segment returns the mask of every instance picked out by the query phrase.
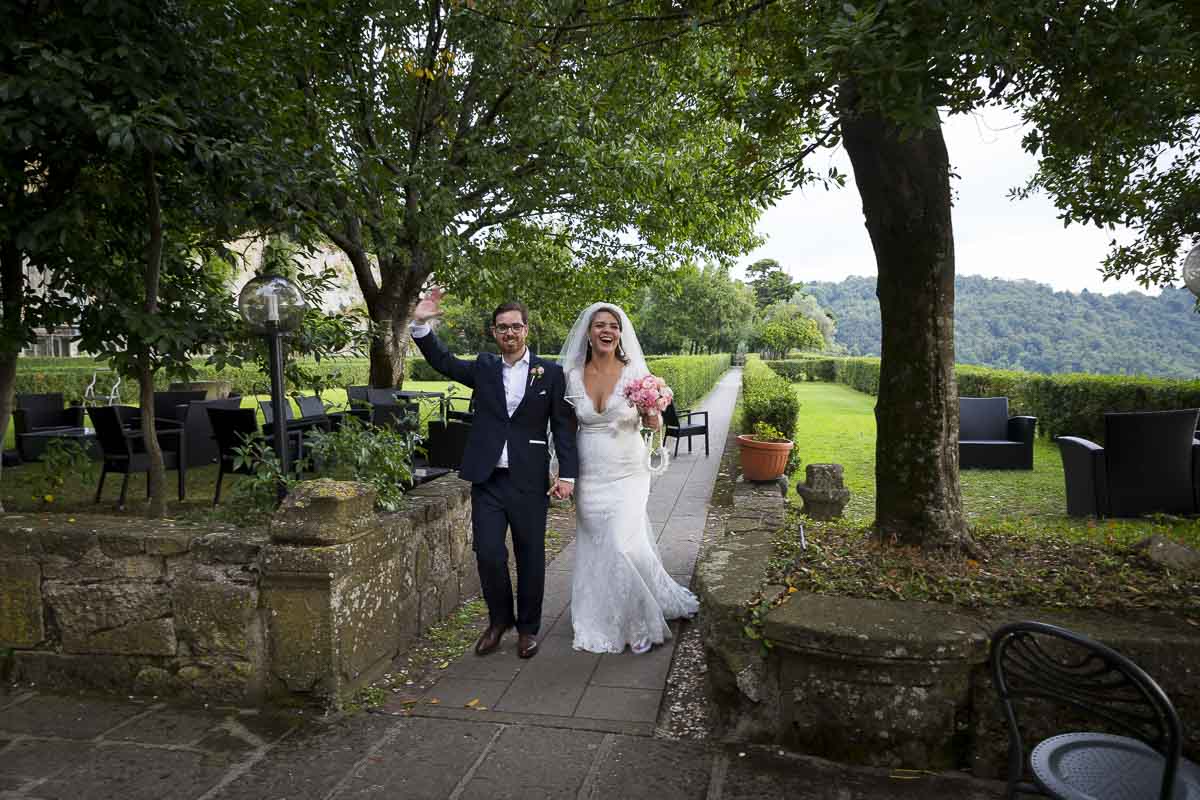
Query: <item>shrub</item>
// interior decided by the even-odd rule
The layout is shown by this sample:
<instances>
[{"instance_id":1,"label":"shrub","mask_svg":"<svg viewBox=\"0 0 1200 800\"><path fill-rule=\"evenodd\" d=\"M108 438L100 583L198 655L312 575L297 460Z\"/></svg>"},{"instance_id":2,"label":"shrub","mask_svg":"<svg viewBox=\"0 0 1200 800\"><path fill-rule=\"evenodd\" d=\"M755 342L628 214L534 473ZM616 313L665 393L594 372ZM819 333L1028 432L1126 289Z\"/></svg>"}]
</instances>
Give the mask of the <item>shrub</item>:
<instances>
[{"instance_id":1,"label":"shrub","mask_svg":"<svg viewBox=\"0 0 1200 800\"><path fill-rule=\"evenodd\" d=\"M1096 375L1083 373L1046 375L968 365L956 365L956 378L960 396L976 397L1003 396L1008 398L1010 414L1038 417L1038 431L1043 436L1073 435L1103 443L1104 431L1103 414L1110 412L1166 410L1200 407L1200 381L1153 378L1140 376ZM817 374L821 380L843 383L868 394L879 394L879 358L855 357L841 358L819 357L765 363L781 376L795 374L801 363L809 375Z\"/></svg>"},{"instance_id":2,"label":"shrub","mask_svg":"<svg viewBox=\"0 0 1200 800\"><path fill-rule=\"evenodd\" d=\"M759 359L748 359L742 375L742 403L744 428L753 429L761 423L772 426L790 440L794 437L799 411L799 401L790 381L780 376Z\"/></svg>"},{"instance_id":3,"label":"shrub","mask_svg":"<svg viewBox=\"0 0 1200 800\"><path fill-rule=\"evenodd\" d=\"M674 392L674 403L677 408L690 408L712 389L729 367L729 356L725 354L712 355L655 357L648 360L648 365L654 374L664 379Z\"/></svg>"},{"instance_id":4,"label":"shrub","mask_svg":"<svg viewBox=\"0 0 1200 800\"><path fill-rule=\"evenodd\" d=\"M321 477L357 481L371 485L377 492L376 507L384 511L396 511L403 505L403 492L411 484L413 455L409 437L406 433L393 430L368 426L348 416L337 430L330 432L313 430L306 437L306 450Z\"/></svg>"}]
</instances>

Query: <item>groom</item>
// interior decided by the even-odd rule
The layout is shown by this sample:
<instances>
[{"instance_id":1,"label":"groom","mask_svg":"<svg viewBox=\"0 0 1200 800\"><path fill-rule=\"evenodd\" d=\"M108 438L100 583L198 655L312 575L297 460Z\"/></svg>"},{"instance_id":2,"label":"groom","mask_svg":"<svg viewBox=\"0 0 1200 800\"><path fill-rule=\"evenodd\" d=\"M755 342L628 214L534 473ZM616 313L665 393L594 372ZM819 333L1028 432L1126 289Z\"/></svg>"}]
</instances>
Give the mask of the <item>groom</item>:
<instances>
[{"instance_id":1,"label":"groom","mask_svg":"<svg viewBox=\"0 0 1200 800\"><path fill-rule=\"evenodd\" d=\"M570 497L577 468L573 409L565 400L565 377L560 366L530 354L525 344L528 328L528 311L522 303L508 302L494 309L491 331L502 355L481 353L473 360L456 359L431 331L430 321L439 315L442 292L435 288L414 310L410 332L429 365L442 374L473 389L474 417L460 468L460 477L472 483L473 542L482 590L489 612L489 626L475 646L477 656L495 651L506 631L515 625L519 633L518 656L525 659L536 655L544 589L544 540L549 496ZM507 561L506 530L511 530L518 582L515 613ZM554 486L550 487L547 424L553 433L560 474Z\"/></svg>"}]
</instances>

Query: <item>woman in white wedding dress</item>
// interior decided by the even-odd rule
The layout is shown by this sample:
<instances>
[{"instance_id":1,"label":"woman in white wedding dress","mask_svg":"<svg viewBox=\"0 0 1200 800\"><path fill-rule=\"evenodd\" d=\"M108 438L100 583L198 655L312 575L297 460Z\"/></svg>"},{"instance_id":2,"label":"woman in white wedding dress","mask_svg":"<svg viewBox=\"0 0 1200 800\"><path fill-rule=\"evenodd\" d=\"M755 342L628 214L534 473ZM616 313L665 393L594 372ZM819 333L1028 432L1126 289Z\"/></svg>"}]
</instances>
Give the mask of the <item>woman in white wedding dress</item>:
<instances>
[{"instance_id":1,"label":"woman in white wedding dress","mask_svg":"<svg viewBox=\"0 0 1200 800\"><path fill-rule=\"evenodd\" d=\"M666 620L692 616L699 609L696 597L667 574L659 555L647 510L651 476L647 447L639 431L643 426L657 429L662 423L657 411L644 416L627 402L623 394L625 385L650 373L628 316L617 306L598 302L581 312L563 346L560 363L566 372L567 396L574 406L579 425L577 439L580 472L576 484L576 547L571 606L575 649L601 653L621 653L627 645L640 654L671 638Z\"/></svg>"}]
</instances>

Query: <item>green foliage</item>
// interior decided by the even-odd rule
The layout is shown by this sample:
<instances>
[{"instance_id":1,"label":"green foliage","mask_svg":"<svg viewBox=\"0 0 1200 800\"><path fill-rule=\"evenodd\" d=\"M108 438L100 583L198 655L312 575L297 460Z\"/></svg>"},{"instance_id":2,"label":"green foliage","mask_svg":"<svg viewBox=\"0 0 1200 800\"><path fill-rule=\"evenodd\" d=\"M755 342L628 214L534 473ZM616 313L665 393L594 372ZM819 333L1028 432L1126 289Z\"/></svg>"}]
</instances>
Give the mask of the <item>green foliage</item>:
<instances>
[{"instance_id":1,"label":"green foliage","mask_svg":"<svg viewBox=\"0 0 1200 800\"><path fill-rule=\"evenodd\" d=\"M279 488L281 483L288 492L296 485L302 465L293 463L290 474L284 474L278 457L263 435L258 431L242 445L234 448L234 468L247 469L249 473L239 474L230 493L229 512L248 520L261 521L274 511L278 504Z\"/></svg>"},{"instance_id":2,"label":"green foliage","mask_svg":"<svg viewBox=\"0 0 1200 800\"><path fill-rule=\"evenodd\" d=\"M1200 320L1195 312L1195 299L1186 289L1165 287L1157 297L1134 292L1111 295L1059 292L1033 282L961 276L956 279L955 351L957 363L1044 373L1144 374L1180 378L1194 377L1200 364ZM805 286L823 306L828 307L837 319L836 341L851 355L878 355L880 351L880 317L875 278L851 277L839 283L818 283Z\"/></svg>"},{"instance_id":3,"label":"green foliage","mask_svg":"<svg viewBox=\"0 0 1200 800\"><path fill-rule=\"evenodd\" d=\"M764 309L775 303L785 302L791 298L795 290L793 280L775 259L762 259L748 266L745 271L751 279L749 283L754 290L757 308Z\"/></svg>"},{"instance_id":4,"label":"green foliage","mask_svg":"<svg viewBox=\"0 0 1200 800\"><path fill-rule=\"evenodd\" d=\"M677 409L689 408L707 394L729 368L730 360L727 354L719 355L689 356L670 356L648 360L649 369L657 376L664 379L674 392L674 403Z\"/></svg>"},{"instance_id":5,"label":"green foliage","mask_svg":"<svg viewBox=\"0 0 1200 800\"><path fill-rule=\"evenodd\" d=\"M730 277L726 268L710 264L703 267L686 264L674 270L663 270L657 273L640 306L630 312L643 347L653 353L698 352L731 352L750 338L755 312L753 294L745 284Z\"/></svg>"},{"instance_id":6,"label":"green foliage","mask_svg":"<svg viewBox=\"0 0 1200 800\"><path fill-rule=\"evenodd\" d=\"M1110 412L1165 410L1200 407L1200 380L1187 381L1138 377L1080 374L1048 375L956 365L956 377L960 397L1004 396L1008 398L1010 414L1038 417L1038 431L1042 436L1052 438L1061 435L1079 436L1101 443L1104 437L1103 414ZM863 358L817 357L765 363L779 374L792 381L799 370L824 381L842 383L866 394L878 395L880 359Z\"/></svg>"},{"instance_id":7,"label":"green foliage","mask_svg":"<svg viewBox=\"0 0 1200 800\"><path fill-rule=\"evenodd\" d=\"M790 382L778 375L759 359L747 359L742 376L742 400L743 428L753 430L760 424L767 424L788 440L793 439L799 414L799 402Z\"/></svg>"},{"instance_id":8,"label":"green foliage","mask_svg":"<svg viewBox=\"0 0 1200 800\"><path fill-rule=\"evenodd\" d=\"M94 481L97 473L96 466L87 449L78 440L61 438L51 438L46 444L40 465L41 473L36 483L36 496L42 503L49 505L53 503L65 485L68 477L74 477L86 482Z\"/></svg>"},{"instance_id":9,"label":"green foliage","mask_svg":"<svg viewBox=\"0 0 1200 800\"><path fill-rule=\"evenodd\" d=\"M764 421L759 421L754 423L751 436L755 441L778 443L790 441L780 430L769 423Z\"/></svg>"},{"instance_id":10,"label":"green foliage","mask_svg":"<svg viewBox=\"0 0 1200 800\"><path fill-rule=\"evenodd\" d=\"M102 401L118 378L110 369L89 358L57 359L23 359L18 360L18 372L14 384L16 393L62 392L66 400L82 401L88 384L96 377L95 393ZM312 392L317 387L344 387L350 385L367 385L369 376L369 363L365 358L325 357L319 362L307 359L295 359L306 375L312 376L313 384L288 383L292 388ZM204 360L194 359L190 363L193 380L222 380L230 382L234 393L245 395L268 394L270 390L269 375L251 361L239 367L228 366L218 369ZM125 380L120 385L119 392L124 401L136 403L137 383ZM173 377L165 374L155 374L155 390L167 390ZM444 381L440 375L431 380Z\"/></svg>"},{"instance_id":11,"label":"green foliage","mask_svg":"<svg viewBox=\"0 0 1200 800\"><path fill-rule=\"evenodd\" d=\"M384 511L396 511L402 506L404 490L411 485L413 452L408 435L394 430L377 428L363 424L355 418L346 418L338 429L330 432L312 430L306 438L306 451L315 464L320 475L341 480L353 480L371 485L377 492L376 507Z\"/></svg>"},{"instance_id":12,"label":"green foliage","mask_svg":"<svg viewBox=\"0 0 1200 800\"><path fill-rule=\"evenodd\" d=\"M816 350L823 349L825 342L817 322L805 315L799 306L786 302L776 302L763 310L760 324L755 328L754 345L761 351L780 357L792 350Z\"/></svg>"}]
</instances>

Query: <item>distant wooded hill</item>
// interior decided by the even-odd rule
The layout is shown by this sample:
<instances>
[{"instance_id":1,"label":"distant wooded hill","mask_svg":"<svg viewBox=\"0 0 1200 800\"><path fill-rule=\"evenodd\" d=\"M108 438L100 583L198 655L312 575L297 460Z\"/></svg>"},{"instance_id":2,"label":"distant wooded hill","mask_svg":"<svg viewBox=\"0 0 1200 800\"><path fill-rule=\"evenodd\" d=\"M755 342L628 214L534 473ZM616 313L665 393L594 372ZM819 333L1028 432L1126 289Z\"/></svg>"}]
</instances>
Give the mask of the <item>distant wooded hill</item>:
<instances>
[{"instance_id":1,"label":"distant wooded hill","mask_svg":"<svg viewBox=\"0 0 1200 800\"><path fill-rule=\"evenodd\" d=\"M1113 295L1059 292L1036 282L961 276L956 279L956 359L958 363L1045 373L1082 372L1105 374L1140 374L1168 377L1194 378L1200 375L1200 316L1194 312L1194 297L1184 288L1165 288L1158 297L1135 292ZM880 355L880 317L875 278L851 277L839 283L812 283L802 287L833 313L837 325L836 340L854 355Z\"/></svg>"}]
</instances>

